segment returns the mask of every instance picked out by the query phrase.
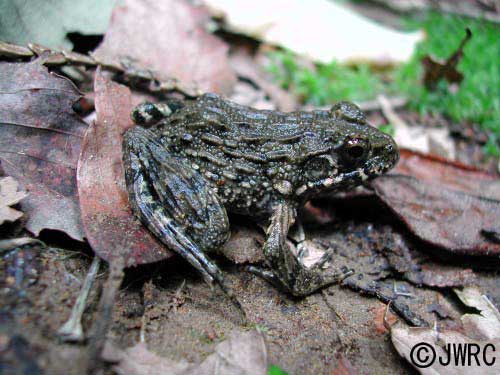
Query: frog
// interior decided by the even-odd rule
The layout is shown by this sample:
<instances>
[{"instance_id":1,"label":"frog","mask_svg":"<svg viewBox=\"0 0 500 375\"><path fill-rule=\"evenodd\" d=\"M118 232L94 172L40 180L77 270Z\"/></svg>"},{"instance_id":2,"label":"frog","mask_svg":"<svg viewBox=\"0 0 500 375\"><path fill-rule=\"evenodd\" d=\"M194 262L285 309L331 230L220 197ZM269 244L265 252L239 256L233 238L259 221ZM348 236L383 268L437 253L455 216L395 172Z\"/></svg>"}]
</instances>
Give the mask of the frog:
<instances>
[{"instance_id":1,"label":"frog","mask_svg":"<svg viewBox=\"0 0 500 375\"><path fill-rule=\"evenodd\" d=\"M286 241L290 230L297 218L297 212L310 199L337 192L349 190L390 170L399 160L398 147L392 138L369 124L365 115L354 103L343 101L337 103L327 110L285 112L256 109L232 102L214 93L207 93L191 101L174 100L164 103L144 103L133 109L132 116L136 125L125 133L123 139L123 160L127 190L132 211L153 234L168 248L181 256L195 268L209 285L216 284L241 308L217 264L210 258L210 254L220 248L231 237L228 213L242 215L266 224L266 238L262 248L266 267L251 266L247 269L296 297L309 295L320 289L341 281L354 271L343 268L325 273L321 262L308 268L304 266Z\"/></svg>"}]
</instances>

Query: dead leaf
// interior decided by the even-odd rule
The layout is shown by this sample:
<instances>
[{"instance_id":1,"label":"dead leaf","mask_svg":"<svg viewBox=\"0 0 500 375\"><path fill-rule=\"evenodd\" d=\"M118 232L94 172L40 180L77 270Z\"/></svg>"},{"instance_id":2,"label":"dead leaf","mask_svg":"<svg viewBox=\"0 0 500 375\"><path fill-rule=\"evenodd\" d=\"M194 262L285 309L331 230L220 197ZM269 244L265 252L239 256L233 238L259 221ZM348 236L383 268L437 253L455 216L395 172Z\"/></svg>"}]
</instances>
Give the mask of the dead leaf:
<instances>
[{"instance_id":1,"label":"dead leaf","mask_svg":"<svg viewBox=\"0 0 500 375\"><path fill-rule=\"evenodd\" d=\"M40 60L28 63L0 63L0 157L5 173L16 178L29 194L21 203L21 207L28 217L26 228L37 236L42 229L52 229L59 230L78 240L83 240L83 231L80 218L76 188L76 165L80 149L81 140L86 127L85 123L72 111L72 106L81 96L75 86L67 79L48 72Z\"/></svg>"},{"instance_id":2,"label":"dead leaf","mask_svg":"<svg viewBox=\"0 0 500 375\"><path fill-rule=\"evenodd\" d=\"M423 80L426 87L431 90L435 89L439 81L443 79L451 83L460 83L463 79L463 74L457 70L457 66L463 55L463 48L473 35L469 28L466 28L466 34L456 51L446 60L443 62L437 61L428 55L423 58L422 62L424 69L424 76Z\"/></svg>"},{"instance_id":3,"label":"dead leaf","mask_svg":"<svg viewBox=\"0 0 500 375\"><path fill-rule=\"evenodd\" d=\"M102 258L111 263L119 262L127 267L158 261L167 258L172 254L154 238L132 214L125 185L122 157L122 135L133 125L130 115L132 109L131 94L128 88L106 79L98 68L95 78L94 89L96 94L95 101L97 120L89 127L83 142L82 151L78 165L78 189L85 232L89 242L96 253Z\"/></svg>"},{"instance_id":4,"label":"dead leaf","mask_svg":"<svg viewBox=\"0 0 500 375\"><path fill-rule=\"evenodd\" d=\"M224 0L204 0L208 5L216 10L225 22L225 28L234 33L247 35L268 44L277 45L293 51L300 55L305 55L316 61L328 64L334 59L341 62L364 61L373 61L380 64L397 61L406 61L412 54L415 46L423 37L423 33L419 31L410 33L397 31L376 23L348 9L345 5L325 0L317 0L313 2L307 2L300 0L255 0L251 2ZM312 20L306 25L297 20Z\"/></svg>"},{"instance_id":5,"label":"dead leaf","mask_svg":"<svg viewBox=\"0 0 500 375\"><path fill-rule=\"evenodd\" d=\"M10 207L18 203L28 195L22 191L18 191L18 182L14 178L10 177L2 177L0 180L0 225L7 221L13 222L22 217L23 213Z\"/></svg>"},{"instance_id":6,"label":"dead leaf","mask_svg":"<svg viewBox=\"0 0 500 375\"><path fill-rule=\"evenodd\" d=\"M424 154L405 149L400 149L400 160L395 168L393 172L400 174L412 176L426 183L435 183L446 188L485 198L500 200L500 179L497 175L493 175L486 172L458 162L452 161L436 156Z\"/></svg>"},{"instance_id":7,"label":"dead leaf","mask_svg":"<svg viewBox=\"0 0 500 375\"><path fill-rule=\"evenodd\" d=\"M228 46L222 41L206 31L206 25L210 20L210 15L203 6L193 4L183 0L167 0L163 1L143 0L126 0L123 5L115 7L108 30L103 41L94 54L95 58L106 63L121 66L124 61L131 61L134 66L150 69L156 73L160 79L166 81L170 78L175 78L186 84L196 84L201 90L229 94L235 82L235 76L229 65L227 56Z\"/></svg>"},{"instance_id":8,"label":"dead leaf","mask_svg":"<svg viewBox=\"0 0 500 375\"><path fill-rule=\"evenodd\" d=\"M452 252L471 255L488 255L492 256L500 254L500 244L488 240L481 232L486 228L490 228L492 224L500 222L500 201L487 199L448 189L439 184L427 182L423 183L413 177L405 176L390 175L379 177L372 183L379 197L387 206L391 208L416 236L427 242Z\"/></svg>"},{"instance_id":9,"label":"dead leaf","mask_svg":"<svg viewBox=\"0 0 500 375\"><path fill-rule=\"evenodd\" d=\"M461 318L465 330L470 337L480 340L485 339L493 340L494 339L500 339L500 314L496 308L487 297L480 292L477 288L466 288L462 290L454 289L454 291L463 303L480 311L480 314L464 314Z\"/></svg>"},{"instance_id":10,"label":"dead leaf","mask_svg":"<svg viewBox=\"0 0 500 375\"><path fill-rule=\"evenodd\" d=\"M394 346L400 355L406 359L422 374L498 374L498 365L495 365L495 349L500 343L500 313L477 289L467 288L461 292L455 291L466 305L480 309L481 314L467 314L462 316L463 332L452 330L444 330L425 328L414 328L405 326L399 322L391 327L391 338ZM462 356L457 356L458 351L451 346L459 344L476 345L480 355L476 357L472 356L470 364L467 360L467 355L464 355L465 361L463 366L461 360ZM480 321L480 326L467 324L474 315L476 323ZM440 363L439 358L446 362L449 357L451 362L445 366ZM412 348L423 348L421 355L416 354L420 351ZM458 365L454 364L455 358L459 358ZM446 348L451 348L450 353L446 353ZM418 364L423 367L416 367L414 361ZM487 363L494 363L488 367ZM466 354L465 348L461 351ZM486 349L488 344L490 349Z\"/></svg>"},{"instance_id":11,"label":"dead leaf","mask_svg":"<svg viewBox=\"0 0 500 375\"><path fill-rule=\"evenodd\" d=\"M198 364L194 364L183 361L174 361L158 355L148 350L146 344L142 342L123 351L108 345L105 350L103 356L107 361L118 362L113 368L118 374L129 375L141 375L145 374L156 375L168 374L173 375L207 375L216 373L222 375L267 375L267 351L262 334L257 331L240 333L234 333L226 340L217 345L214 353L210 355L202 362Z\"/></svg>"},{"instance_id":12,"label":"dead leaf","mask_svg":"<svg viewBox=\"0 0 500 375\"><path fill-rule=\"evenodd\" d=\"M436 333L431 329L404 327L397 324L391 330L391 338L394 346L400 355L405 358L408 362L412 363L410 355L412 349L420 343L420 347L433 348L436 354L436 358L442 358L445 362L449 355L443 349L446 345L469 344L476 344L480 349L481 353L486 352L486 361L490 364L493 360L492 355L496 354L490 349L485 351L485 346L493 343L490 341L481 341L473 340L466 336L456 331L448 330ZM495 366L491 367L486 366L484 362L479 363L483 365L479 367L473 358L470 366L454 366L452 361L448 366L442 366L437 359L430 367L422 368L415 367L421 374L428 375L461 374L465 375L470 374L498 374L498 367ZM500 340L493 344L498 347ZM426 351L421 356L427 355Z\"/></svg>"}]
</instances>

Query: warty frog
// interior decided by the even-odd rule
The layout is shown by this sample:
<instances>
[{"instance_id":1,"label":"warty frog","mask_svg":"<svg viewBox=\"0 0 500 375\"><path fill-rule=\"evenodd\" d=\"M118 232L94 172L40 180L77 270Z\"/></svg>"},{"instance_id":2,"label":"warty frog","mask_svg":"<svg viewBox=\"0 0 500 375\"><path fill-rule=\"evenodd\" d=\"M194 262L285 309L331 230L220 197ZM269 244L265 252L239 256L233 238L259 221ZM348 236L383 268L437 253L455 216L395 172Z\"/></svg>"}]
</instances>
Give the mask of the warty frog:
<instances>
[{"instance_id":1,"label":"warty frog","mask_svg":"<svg viewBox=\"0 0 500 375\"><path fill-rule=\"evenodd\" d=\"M353 188L364 181L386 172L395 165L399 157L398 149L392 138L368 124L365 116L353 103L343 102L335 104L330 110L300 111L288 113L266 110L259 110L236 104L214 94L204 94L195 101L158 104L145 103L134 110L133 117L138 125L125 134L123 146L126 182L132 210L159 240L194 266L208 283L216 283L235 300L225 283L222 272L207 254L223 245L230 235L227 212L242 214L255 219L269 218L263 253L269 270L253 268L255 272L297 296L307 295L324 286L342 280L350 271L336 271L325 274L317 267L305 268L289 248L286 242L288 232L296 217L298 208L311 198L320 194Z\"/></svg>"}]
</instances>

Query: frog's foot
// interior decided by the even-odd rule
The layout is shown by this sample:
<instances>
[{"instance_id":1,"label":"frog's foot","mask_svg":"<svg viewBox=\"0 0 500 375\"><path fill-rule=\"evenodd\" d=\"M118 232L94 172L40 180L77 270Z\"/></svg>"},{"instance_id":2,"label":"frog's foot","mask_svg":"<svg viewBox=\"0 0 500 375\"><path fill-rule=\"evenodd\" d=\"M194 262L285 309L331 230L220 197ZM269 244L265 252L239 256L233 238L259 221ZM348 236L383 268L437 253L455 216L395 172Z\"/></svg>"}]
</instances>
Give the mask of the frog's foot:
<instances>
[{"instance_id":1,"label":"frog's foot","mask_svg":"<svg viewBox=\"0 0 500 375\"><path fill-rule=\"evenodd\" d=\"M154 134L147 129L136 127L126 133L124 139L124 153L125 177L131 206L134 213L163 244L180 255L199 271L208 284L217 283L244 315L244 311L237 299L226 285L221 271L206 253L222 245L230 236L229 225L226 211L201 175L182 159L168 154L164 147L156 141Z\"/></svg>"},{"instance_id":2,"label":"frog's foot","mask_svg":"<svg viewBox=\"0 0 500 375\"><path fill-rule=\"evenodd\" d=\"M164 119L168 117L179 109L183 106L182 102L175 100L171 100L164 103L159 103L143 102L133 109L131 115L133 120L136 124L148 127L155 124Z\"/></svg>"},{"instance_id":3,"label":"frog's foot","mask_svg":"<svg viewBox=\"0 0 500 375\"><path fill-rule=\"evenodd\" d=\"M273 284L281 284L287 291L296 296L303 296L311 294L317 290L327 286L341 281L348 276L352 274L352 270L345 269L326 272L322 269L322 264L318 264L308 269L303 265L291 251L286 242L287 234L294 220L295 214L295 208L287 203L282 203L275 208L267 233L268 237L264 245L264 254L268 263L273 271L263 270L253 267L248 270L264 278Z\"/></svg>"}]
</instances>

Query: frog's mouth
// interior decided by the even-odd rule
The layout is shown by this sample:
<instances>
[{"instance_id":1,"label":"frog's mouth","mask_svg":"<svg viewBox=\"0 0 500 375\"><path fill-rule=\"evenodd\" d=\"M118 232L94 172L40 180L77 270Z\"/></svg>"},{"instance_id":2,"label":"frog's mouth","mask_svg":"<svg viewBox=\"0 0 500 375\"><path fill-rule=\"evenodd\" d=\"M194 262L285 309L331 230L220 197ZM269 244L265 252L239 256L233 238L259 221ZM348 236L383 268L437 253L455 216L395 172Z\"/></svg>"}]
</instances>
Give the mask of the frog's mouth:
<instances>
[{"instance_id":1,"label":"frog's mouth","mask_svg":"<svg viewBox=\"0 0 500 375\"><path fill-rule=\"evenodd\" d=\"M296 193L299 196L323 195L337 191L346 190L358 186L367 181L383 174L395 166L399 159L399 151L389 156L378 156L370 159L362 165L354 169L344 172L313 182L308 182L302 190L299 188Z\"/></svg>"}]
</instances>

